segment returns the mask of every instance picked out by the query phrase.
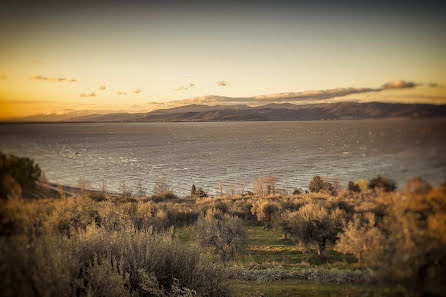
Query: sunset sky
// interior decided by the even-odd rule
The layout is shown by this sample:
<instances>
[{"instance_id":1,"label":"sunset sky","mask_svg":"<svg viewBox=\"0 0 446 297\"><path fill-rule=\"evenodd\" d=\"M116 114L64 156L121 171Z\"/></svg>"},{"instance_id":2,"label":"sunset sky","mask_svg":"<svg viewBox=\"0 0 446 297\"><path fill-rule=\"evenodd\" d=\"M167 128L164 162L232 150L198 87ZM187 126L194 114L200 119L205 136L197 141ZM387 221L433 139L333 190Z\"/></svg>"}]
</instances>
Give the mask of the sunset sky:
<instances>
[{"instance_id":1,"label":"sunset sky","mask_svg":"<svg viewBox=\"0 0 446 297\"><path fill-rule=\"evenodd\" d=\"M268 97L271 103L278 97L280 102L289 101L296 103L320 102L321 91L341 88L368 89L373 91L344 92L330 91L337 95L323 98L323 102L347 100L446 103L446 5L428 1L373 2L295 1L224 2L208 1L124 1L81 2L69 5L58 2L35 1L31 4L19 1L1 8L0 16L0 120L37 114L58 113L73 111L144 111L190 103L224 104L226 99L212 100L203 96L214 95L250 99L236 101L255 105L259 95L296 92L285 97L277 95ZM394 82L396 87L383 87L387 82ZM316 90L313 97L305 95L310 90Z\"/></svg>"}]
</instances>

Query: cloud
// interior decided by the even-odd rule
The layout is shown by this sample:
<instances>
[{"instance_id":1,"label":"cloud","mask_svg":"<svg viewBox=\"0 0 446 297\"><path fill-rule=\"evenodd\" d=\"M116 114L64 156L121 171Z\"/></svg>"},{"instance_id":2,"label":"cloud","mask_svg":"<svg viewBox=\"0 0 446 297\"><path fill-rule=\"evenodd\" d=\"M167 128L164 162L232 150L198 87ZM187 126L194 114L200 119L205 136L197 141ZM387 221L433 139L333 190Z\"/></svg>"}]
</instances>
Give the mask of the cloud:
<instances>
[{"instance_id":1,"label":"cloud","mask_svg":"<svg viewBox=\"0 0 446 297\"><path fill-rule=\"evenodd\" d=\"M385 89L395 89L412 88L417 87L419 84L412 82L401 80L395 80L397 81L388 82L384 84L383 84L382 88Z\"/></svg>"},{"instance_id":2,"label":"cloud","mask_svg":"<svg viewBox=\"0 0 446 297\"><path fill-rule=\"evenodd\" d=\"M7 80L9 76L6 74L0 74L0 80Z\"/></svg>"},{"instance_id":3,"label":"cloud","mask_svg":"<svg viewBox=\"0 0 446 297\"><path fill-rule=\"evenodd\" d=\"M228 85L229 84L225 81L217 81L217 86L221 86L224 87Z\"/></svg>"},{"instance_id":4,"label":"cloud","mask_svg":"<svg viewBox=\"0 0 446 297\"><path fill-rule=\"evenodd\" d=\"M30 80L51 81L49 82L77 82L77 80L75 79L68 79L60 77L48 77L40 75L34 75L27 78Z\"/></svg>"},{"instance_id":5,"label":"cloud","mask_svg":"<svg viewBox=\"0 0 446 297\"><path fill-rule=\"evenodd\" d=\"M135 95L136 94L139 94L143 91L139 89L135 89L137 90L134 90Z\"/></svg>"},{"instance_id":6,"label":"cloud","mask_svg":"<svg viewBox=\"0 0 446 297\"><path fill-rule=\"evenodd\" d=\"M123 91L117 91L116 94L119 95L127 96L127 93Z\"/></svg>"},{"instance_id":7,"label":"cloud","mask_svg":"<svg viewBox=\"0 0 446 297\"><path fill-rule=\"evenodd\" d=\"M207 104L211 105L222 104L237 104L258 105L262 105L274 103L282 103L317 102L325 102L328 100L339 100L350 95L356 95L378 93L391 89L404 89L417 87L420 84L401 80L385 83L382 87L376 88L338 88L322 90L313 90L298 92L290 92L271 94L261 95L250 97L229 97L210 95L181 100L174 101L175 103L180 105L193 104Z\"/></svg>"},{"instance_id":8,"label":"cloud","mask_svg":"<svg viewBox=\"0 0 446 297\"><path fill-rule=\"evenodd\" d=\"M101 91L106 90L106 86L105 85L101 85L100 87L99 85L99 90L103 90Z\"/></svg>"},{"instance_id":9,"label":"cloud","mask_svg":"<svg viewBox=\"0 0 446 297\"><path fill-rule=\"evenodd\" d=\"M95 92L92 92L88 93L82 93L81 92L80 97L95 97L96 95L96 93Z\"/></svg>"},{"instance_id":10,"label":"cloud","mask_svg":"<svg viewBox=\"0 0 446 297\"><path fill-rule=\"evenodd\" d=\"M188 83L188 84L184 86L181 86L175 90L179 91L185 91L190 89L191 88L195 86L195 84L193 83Z\"/></svg>"},{"instance_id":11,"label":"cloud","mask_svg":"<svg viewBox=\"0 0 446 297\"><path fill-rule=\"evenodd\" d=\"M441 85L437 83L431 82L432 83L427 83L428 86L432 88L437 88L441 87Z\"/></svg>"}]
</instances>

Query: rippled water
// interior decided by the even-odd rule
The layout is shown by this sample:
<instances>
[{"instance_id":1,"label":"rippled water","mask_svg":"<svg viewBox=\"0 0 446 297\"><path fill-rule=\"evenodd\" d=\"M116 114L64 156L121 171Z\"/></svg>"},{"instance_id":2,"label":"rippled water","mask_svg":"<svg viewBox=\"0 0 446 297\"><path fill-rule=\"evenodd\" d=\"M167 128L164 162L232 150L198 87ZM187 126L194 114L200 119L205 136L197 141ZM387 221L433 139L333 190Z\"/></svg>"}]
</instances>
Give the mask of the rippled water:
<instances>
[{"instance_id":1,"label":"rippled water","mask_svg":"<svg viewBox=\"0 0 446 297\"><path fill-rule=\"evenodd\" d=\"M257 176L273 175L279 178L279 185L284 188L306 187L312 176L318 175L336 178L345 186L348 180L356 180L360 178L370 178L379 174L393 178L401 187L410 177L421 176L436 185L446 180L446 119L432 120L378 120L344 121L280 122L158 123L105 123L43 124L0 124L0 149L5 152L34 158L40 165L50 181L75 186L79 178L83 177L90 181L93 187L99 187L102 180L106 180L109 189L117 191L122 180L132 187L140 181L150 193L157 176L165 176L176 192L182 195L187 194L192 183L213 193L218 189L218 180L227 186L241 182L249 182Z\"/></svg>"}]
</instances>

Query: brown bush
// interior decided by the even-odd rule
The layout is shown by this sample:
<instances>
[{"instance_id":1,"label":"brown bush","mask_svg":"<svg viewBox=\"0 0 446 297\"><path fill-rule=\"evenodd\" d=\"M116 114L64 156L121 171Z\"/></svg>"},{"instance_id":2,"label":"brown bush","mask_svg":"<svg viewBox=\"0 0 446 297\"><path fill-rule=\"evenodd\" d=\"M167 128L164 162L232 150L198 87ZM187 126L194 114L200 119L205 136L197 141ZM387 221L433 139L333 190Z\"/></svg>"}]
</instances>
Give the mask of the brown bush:
<instances>
[{"instance_id":1,"label":"brown bush","mask_svg":"<svg viewBox=\"0 0 446 297\"><path fill-rule=\"evenodd\" d=\"M330 192L334 190L334 189L333 185L329 182L324 180L324 179L319 176L314 176L312 180L310 181L309 186L309 190L314 193L319 193L317 192L325 191Z\"/></svg>"},{"instance_id":2,"label":"brown bush","mask_svg":"<svg viewBox=\"0 0 446 297\"><path fill-rule=\"evenodd\" d=\"M432 186L420 177L414 177L408 181L405 188L406 192L417 194L427 194L432 188Z\"/></svg>"}]
</instances>

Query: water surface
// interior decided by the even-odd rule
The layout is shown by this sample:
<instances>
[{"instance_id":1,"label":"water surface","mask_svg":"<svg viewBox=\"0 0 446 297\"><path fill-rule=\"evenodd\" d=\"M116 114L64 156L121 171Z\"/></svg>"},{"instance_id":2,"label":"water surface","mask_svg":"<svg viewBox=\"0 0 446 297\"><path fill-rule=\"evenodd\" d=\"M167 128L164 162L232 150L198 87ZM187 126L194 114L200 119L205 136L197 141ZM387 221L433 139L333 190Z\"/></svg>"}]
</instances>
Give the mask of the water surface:
<instances>
[{"instance_id":1,"label":"water surface","mask_svg":"<svg viewBox=\"0 0 446 297\"><path fill-rule=\"evenodd\" d=\"M338 179L344 186L350 180L373 177L379 174L393 178L402 187L410 177L421 176L436 185L446 181L446 120L392 120L284 122L223 122L201 123L69 123L47 124L0 124L0 149L5 152L33 158L37 161L50 181L75 186L80 177L87 178L96 189L106 179L109 190L118 191L120 182L124 181L132 188L140 181L150 193L157 177L165 175L175 192L186 195L192 183L212 193L216 192L220 180L228 187L241 182L248 183L258 176L272 175L277 177L282 188L292 189L297 187L306 188L313 175L320 175Z\"/></svg>"}]
</instances>

